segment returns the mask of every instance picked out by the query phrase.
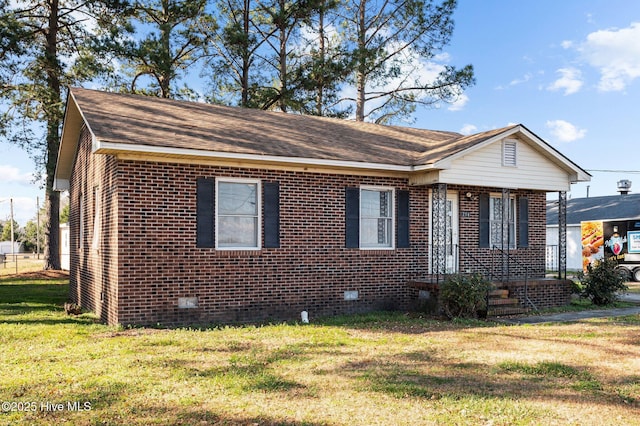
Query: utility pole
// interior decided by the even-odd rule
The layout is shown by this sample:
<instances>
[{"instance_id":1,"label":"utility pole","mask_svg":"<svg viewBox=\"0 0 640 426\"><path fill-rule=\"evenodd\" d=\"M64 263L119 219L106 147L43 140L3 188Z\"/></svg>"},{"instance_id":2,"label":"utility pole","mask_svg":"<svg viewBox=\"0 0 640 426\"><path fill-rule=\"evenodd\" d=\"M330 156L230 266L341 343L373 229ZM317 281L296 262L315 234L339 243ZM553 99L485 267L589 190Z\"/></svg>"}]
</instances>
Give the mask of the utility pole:
<instances>
[{"instance_id":1,"label":"utility pole","mask_svg":"<svg viewBox=\"0 0 640 426\"><path fill-rule=\"evenodd\" d=\"M36 203L37 211L36 209L37 215L37 232L36 236L37 258L39 261L40 257L40 216L39 201L39 197L38 195L36 199Z\"/></svg>"},{"instance_id":2,"label":"utility pole","mask_svg":"<svg viewBox=\"0 0 640 426\"><path fill-rule=\"evenodd\" d=\"M11 250L12 256L15 262L15 255L14 238L15 240L14 233L14 217L13 204L13 200L14 199L10 198L10 216L11 236Z\"/></svg>"}]
</instances>

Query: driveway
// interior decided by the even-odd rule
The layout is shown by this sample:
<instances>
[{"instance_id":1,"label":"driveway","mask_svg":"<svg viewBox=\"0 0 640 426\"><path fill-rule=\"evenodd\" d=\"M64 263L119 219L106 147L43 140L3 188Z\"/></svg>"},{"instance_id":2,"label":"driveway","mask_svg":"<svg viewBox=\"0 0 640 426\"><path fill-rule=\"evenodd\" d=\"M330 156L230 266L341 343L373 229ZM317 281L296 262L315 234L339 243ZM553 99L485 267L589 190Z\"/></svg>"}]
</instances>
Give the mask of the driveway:
<instances>
[{"instance_id":1,"label":"driveway","mask_svg":"<svg viewBox=\"0 0 640 426\"><path fill-rule=\"evenodd\" d=\"M616 317L629 315L640 314L640 294L630 294L620 295L620 300L635 303L637 306L625 308L617 308L597 310L588 310L584 311L532 316L526 317L500 319L499 321L512 324L536 324L554 322L564 322L579 321L584 319L595 318Z\"/></svg>"}]
</instances>

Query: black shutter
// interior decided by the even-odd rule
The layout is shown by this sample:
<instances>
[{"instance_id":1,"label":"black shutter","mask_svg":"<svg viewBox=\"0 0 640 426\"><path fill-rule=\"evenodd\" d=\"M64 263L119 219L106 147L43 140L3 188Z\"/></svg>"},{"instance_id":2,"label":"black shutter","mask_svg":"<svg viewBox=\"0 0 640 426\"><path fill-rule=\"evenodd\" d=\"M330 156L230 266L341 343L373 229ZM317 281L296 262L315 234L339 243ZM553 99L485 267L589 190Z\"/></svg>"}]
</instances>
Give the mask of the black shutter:
<instances>
[{"instance_id":1,"label":"black shutter","mask_svg":"<svg viewBox=\"0 0 640 426\"><path fill-rule=\"evenodd\" d=\"M204 248L211 248L215 247L214 229L215 219L215 180L211 178L197 178L197 184L196 217L197 247Z\"/></svg>"},{"instance_id":2,"label":"black shutter","mask_svg":"<svg viewBox=\"0 0 640 426\"><path fill-rule=\"evenodd\" d=\"M490 248L490 241L489 198L489 194L479 194L478 200L479 202L479 248Z\"/></svg>"},{"instance_id":3,"label":"black shutter","mask_svg":"<svg viewBox=\"0 0 640 426\"><path fill-rule=\"evenodd\" d=\"M397 193L398 208L397 227L397 248L410 248L409 226L410 222L409 217L409 191L405 190L399 190Z\"/></svg>"},{"instance_id":4,"label":"black shutter","mask_svg":"<svg viewBox=\"0 0 640 426\"><path fill-rule=\"evenodd\" d=\"M359 202L360 192L359 188L345 188L345 244L346 248L359 248L359 219L360 209Z\"/></svg>"},{"instance_id":5,"label":"black shutter","mask_svg":"<svg viewBox=\"0 0 640 426\"><path fill-rule=\"evenodd\" d=\"M518 234L519 242L518 247L528 247L528 229L529 219L528 198L526 197L519 198L518 223Z\"/></svg>"},{"instance_id":6,"label":"black shutter","mask_svg":"<svg viewBox=\"0 0 640 426\"><path fill-rule=\"evenodd\" d=\"M264 248L280 248L280 211L279 188L279 182L266 182L264 185Z\"/></svg>"}]
</instances>

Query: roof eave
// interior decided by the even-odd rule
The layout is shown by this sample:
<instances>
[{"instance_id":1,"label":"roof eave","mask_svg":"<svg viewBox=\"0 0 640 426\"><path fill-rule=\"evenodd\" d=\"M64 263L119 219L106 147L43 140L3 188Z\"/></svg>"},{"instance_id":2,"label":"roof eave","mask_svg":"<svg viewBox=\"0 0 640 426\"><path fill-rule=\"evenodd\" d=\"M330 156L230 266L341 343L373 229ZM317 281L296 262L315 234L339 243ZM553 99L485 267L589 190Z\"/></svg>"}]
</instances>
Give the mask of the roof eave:
<instances>
[{"instance_id":1,"label":"roof eave","mask_svg":"<svg viewBox=\"0 0 640 426\"><path fill-rule=\"evenodd\" d=\"M84 117L75 99L71 90L69 90L64 118L56 167L54 174L54 190L61 191L69 189L69 181L78 147L82 126L85 121Z\"/></svg>"},{"instance_id":2,"label":"roof eave","mask_svg":"<svg viewBox=\"0 0 640 426\"><path fill-rule=\"evenodd\" d=\"M178 158L199 158L205 160L213 160L232 161L252 163L266 163L303 166L383 171L407 173L414 171L414 166L393 164L324 159L297 157L291 157L215 151L181 148L173 148L134 144L126 144L110 141L95 140L95 154L152 154Z\"/></svg>"}]
</instances>

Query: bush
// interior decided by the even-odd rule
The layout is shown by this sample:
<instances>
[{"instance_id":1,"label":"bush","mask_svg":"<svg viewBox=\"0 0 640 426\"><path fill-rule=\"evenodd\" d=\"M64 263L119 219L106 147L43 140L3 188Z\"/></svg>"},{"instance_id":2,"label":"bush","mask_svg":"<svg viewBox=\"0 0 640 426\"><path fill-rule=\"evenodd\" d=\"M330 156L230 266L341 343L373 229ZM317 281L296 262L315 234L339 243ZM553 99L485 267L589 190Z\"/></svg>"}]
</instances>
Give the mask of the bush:
<instances>
[{"instance_id":1,"label":"bush","mask_svg":"<svg viewBox=\"0 0 640 426\"><path fill-rule=\"evenodd\" d=\"M595 265L588 264L586 274L582 273L578 276L582 285L581 297L590 299L593 304L598 306L609 305L617 300L617 292L624 292L628 291L623 274L617 268L617 262L612 259L605 259L595 262Z\"/></svg>"},{"instance_id":2,"label":"bush","mask_svg":"<svg viewBox=\"0 0 640 426\"><path fill-rule=\"evenodd\" d=\"M439 292L439 299L440 305L443 311L448 318L477 318L480 312L486 312L487 308L487 295L493 286L490 281L486 280L481 274L466 275L458 274L449 276L441 286Z\"/></svg>"}]
</instances>

